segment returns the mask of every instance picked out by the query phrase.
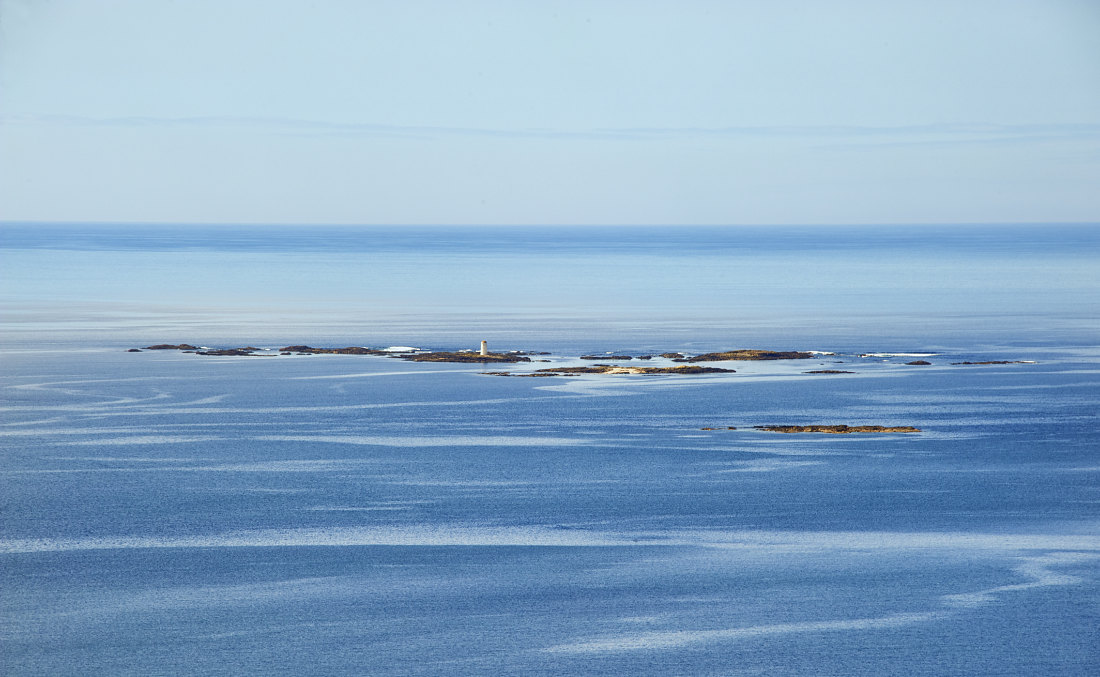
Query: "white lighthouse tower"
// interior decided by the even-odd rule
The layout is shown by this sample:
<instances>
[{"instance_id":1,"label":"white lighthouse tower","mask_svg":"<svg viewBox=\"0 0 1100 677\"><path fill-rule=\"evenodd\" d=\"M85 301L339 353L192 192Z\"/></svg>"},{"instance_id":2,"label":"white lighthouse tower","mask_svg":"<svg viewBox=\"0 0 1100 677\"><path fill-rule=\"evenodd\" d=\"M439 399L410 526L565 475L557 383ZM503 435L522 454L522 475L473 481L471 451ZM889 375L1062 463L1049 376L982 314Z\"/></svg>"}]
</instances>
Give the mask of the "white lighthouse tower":
<instances>
[{"instance_id":1,"label":"white lighthouse tower","mask_svg":"<svg viewBox=\"0 0 1100 677\"><path fill-rule=\"evenodd\" d=\"M482 340L480 346L480 355L484 356L488 355L487 342L486 340Z\"/></svg>"}]
</instances>

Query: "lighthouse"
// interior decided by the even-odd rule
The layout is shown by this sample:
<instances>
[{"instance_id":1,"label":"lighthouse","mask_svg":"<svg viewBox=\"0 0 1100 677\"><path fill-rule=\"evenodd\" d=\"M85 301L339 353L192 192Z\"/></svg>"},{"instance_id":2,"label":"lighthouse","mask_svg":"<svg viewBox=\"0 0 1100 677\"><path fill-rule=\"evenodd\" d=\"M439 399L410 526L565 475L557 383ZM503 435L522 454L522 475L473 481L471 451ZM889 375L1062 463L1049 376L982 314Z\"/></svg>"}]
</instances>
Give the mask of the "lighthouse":
<instances>
[{"instance_id":1,"label":"lighthouse","mask_svg":"<svg viewBox=\"0 0 1100 677\"><path fill-rule=\"evenodd\" d=\"M488 355L487 342L486 340L482 340L480 346L480 355L484 356Z\"/></svg>"}]
</instances>

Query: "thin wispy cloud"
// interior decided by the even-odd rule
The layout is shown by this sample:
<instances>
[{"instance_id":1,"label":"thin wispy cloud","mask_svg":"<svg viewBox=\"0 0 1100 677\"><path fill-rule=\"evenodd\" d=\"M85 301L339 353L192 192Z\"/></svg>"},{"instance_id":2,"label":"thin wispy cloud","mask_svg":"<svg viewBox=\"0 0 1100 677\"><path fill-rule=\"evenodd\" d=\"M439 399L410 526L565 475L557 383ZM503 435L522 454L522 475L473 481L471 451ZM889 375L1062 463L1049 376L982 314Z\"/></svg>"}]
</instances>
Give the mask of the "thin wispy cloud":
<instances>
[{"instance_id":1,"label":"thin wispy cloud","mask_svg":"<svg viewBox=\"0 0 1100 677\"><path fill-rule=\"evenodd\" d=\"M67 115L15 115L0 117L1 125L49 125L127 128L181 128L208 129L227 128L265 132L327 135L336 134L416 138L439 136L475 136L538 139L567 139L654 140L698 137L731 138L797 138L830 140L859 139L874 140L874 146L921 144L1000 143L1080 139L1100 139L1100 124L1077 123L1065 124L942 124L891 126L800 125L701 127L643 127L576 129L514 128L510 129L448 126L398 125L363 122L342 122L274 117L209 116L185 117L91 117Z\"/></svg>"}]
</instances>

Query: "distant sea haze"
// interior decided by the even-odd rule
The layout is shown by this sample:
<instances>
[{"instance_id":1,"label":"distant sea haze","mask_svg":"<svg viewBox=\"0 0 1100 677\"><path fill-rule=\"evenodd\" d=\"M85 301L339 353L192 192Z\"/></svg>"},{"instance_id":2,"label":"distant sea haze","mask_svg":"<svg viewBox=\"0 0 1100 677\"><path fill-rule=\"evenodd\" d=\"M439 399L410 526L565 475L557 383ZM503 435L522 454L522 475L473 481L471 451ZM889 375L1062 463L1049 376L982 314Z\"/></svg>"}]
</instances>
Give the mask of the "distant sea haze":
<instances>
[{"instance_id":1,"label":"distant sea haze","mask_svg":"<svg viewBox=\"0 0 1100 677\"><path fill-rule=\"evenodd\" d=\"M149 341L282 340L295 344L321 337L376 344L424 343L444 347L493 338L495 345L531 335L542 341L646 342L664 335L679 341L718 341L714 348L754 347L747 342L763 341L778 348L815 347L784 342L826 339L849 345L874 336L874 349L906 350L918 342L958 335L964 344L998 342L1007 328L1037 340L1072 335L1083 341L1096 330L1100 228L1088 226L784 227L590 227L378 227L19 225L0 226L0 246L6 266L0 297L8 317L0 337L5 342L142 338Z\"/></svg>"}]
</instances>

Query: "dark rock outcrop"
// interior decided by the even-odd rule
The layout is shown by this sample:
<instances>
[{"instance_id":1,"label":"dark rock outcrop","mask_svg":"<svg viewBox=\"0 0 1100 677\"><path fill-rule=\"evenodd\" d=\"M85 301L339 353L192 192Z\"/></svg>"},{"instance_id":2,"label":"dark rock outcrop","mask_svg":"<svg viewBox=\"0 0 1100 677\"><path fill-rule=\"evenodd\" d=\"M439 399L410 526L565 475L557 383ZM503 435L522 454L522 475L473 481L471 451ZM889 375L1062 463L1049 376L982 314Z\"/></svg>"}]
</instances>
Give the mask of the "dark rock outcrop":
<instances>
[{"instance_id":1,"label":"dark rock outcrop","mask_svg":"<svg viewBox=\"0 0 1100 677\"><path fill-rule=\"evenodd\" d=\"M1018 364L1024 364L1030 362L1018 360L1014 361L998 360L993 361L983 361L973 362L969 361L950 363L953 365L995 365Z\"/></svg>"},{"instance_id":2,"label":"dark rock outcrop","mask_svg":"<svg viewBox=\"0 0 1100 677\"><path fill-rule=\"evenodd\" d=\"M741 349L715 353L708 353L687 358L680 358L673 361L697 362L712 361L750 361L796 359L810 359L815 357L812 353L792 351L775 351L752 349Z\"/></svg>"},{"instance_id":3,"label":"dark rock outcrop","mask_svg":"<svg viewBox=\"0 0 1100 677\"><path fill-rule=\"evenodd\" d=\"M905 363L906 365L915 366L927 366L932 364L925 360L916 360Z\"/></svg>"},{"instance_id":4,"label":"dark rock outcrop","mask_svg":"<svg viewBox=\"0 0 1100 677\"><path fill-rule=\"evenodd\" d=\"M397 355L398 358L416 362L443 362L466 363L508 363L531 362L529 357L514 353L490 353L485 355L475 352L442 352L435 352L404 354Z\"/></svg>"},{"instance_id":5,"label":"dark rock outcrop","mask_svg":"<svg viewBox=\"0 0 1100 677\"><path fill-rule=\"evenodd\" d=\"M297 345L280 348L280 352L293 352L301 354L334 354L357 355L386 355L390 354L382 350L356 346L341 348L316 348L305 345Z\"/></svg>"},{"instance_id":6,"label":"dark rock outcrop","mask_svg":"<svg viewBox=\"0 0 1100 677\"><path fill-rule=\"evenodd\" d=\"M913 433L922 432L919 428L908 426L897 426L891 427L872 425L855 426L841 425L766 425L764 426L754 426L752 428L771 432L788 433L815 433L838 434L863 433Z\"/></svg>"},{"instance_id":7,"label":"dark rock outcrop","mask_svg":"<svg viewBox=\"0 0 1100 677\"><path fill-rule=\"evenodd\" d=\"M617 360L621 361L626 360L632 360L634 357L627 355L583 355L578 359L587 360Z\"/></svg>"},{"instance_id":8,"label":"dark rock outcrop","mask_svg":"<svg viewBox=\"0 0 1100 677\"><path fill-rule=\"evenodd\" d=\"M667 367L644 367L609 365L594 365L586 367L564 367L541 369L535 372L563 374L688 374L735 373L735 370L712 367L689 366Z\"/></svg>"},{"instance_id":9,"label":"dark rock outcrop","mask_svg":"<svg viewBox=\"0 0 1100 677\"><path fill-rule=\"evenodd\" d=\"M802 373L807 374L826 374L824 375L833 374L852 374L857 373L851 371L828 369L823 370L813 370Z\"/></svg>"},{"instance_id":10,"label":"dark rock outcrop","mask_svg":"<svg viewBox=\"0 0 1100 677\"><path fill-rule=\"evenodd\" d=\"M158 345L147 346L145 350L198 350L198 347L188 344L180 344L176 345L166 344L156 344Z\"/></svg>"},{"instance_id":11,"label":"dark rock outcrop","mask_svg":"<svg viewBox=\"0 0 1100 677\"><path fill-rule=\"evenodd\" d=\"M501 372L482 372L483 375L503 376L510 377L552 377L561 376L562 374L551 372L545 373L537 372L525 373L505 372Z\"/></svg>"}]
</instances>

